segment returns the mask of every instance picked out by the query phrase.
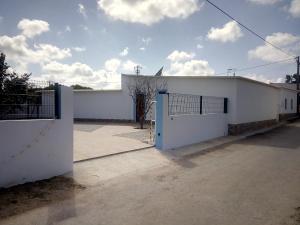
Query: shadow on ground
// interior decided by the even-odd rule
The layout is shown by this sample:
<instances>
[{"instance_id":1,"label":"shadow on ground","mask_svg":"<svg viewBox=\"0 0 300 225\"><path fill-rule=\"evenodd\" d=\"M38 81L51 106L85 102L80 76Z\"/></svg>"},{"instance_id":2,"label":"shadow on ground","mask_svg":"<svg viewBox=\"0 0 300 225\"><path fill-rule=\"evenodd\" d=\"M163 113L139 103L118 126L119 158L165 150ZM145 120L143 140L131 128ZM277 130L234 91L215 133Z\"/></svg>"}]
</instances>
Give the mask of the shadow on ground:
<instances>
[{"instance_id":1,"label":"shadow on ground","mask_svg":"<svg viewBox=\"0 0 300 225\"><path fill-rule=\"evenodd\" d=\"M300 144L299 140L299 136L295 135L300 133L300 127L289 125L286 126L277 128L271 131L264 133L259 133L250 137L239 142L237 143L242 144L251 145L255 144L257 147L258 145L272 147L276 148L280 148L295 149L299 148Z\"/></svg>"},{"instance_id":2,"label":"shadow on ground","mask_svg":"<svg viewBox=\"0 0 300 225\"><path fill-rule=\"evenodd\" d=\"M72 178L69 178L60 176L45 180L29 183L24 184L5 189L0 189L0 220L5 219L11 216L17 215L41 207L50 205L55 202L56 203L65 200L74 199L76 192L85 189L85 187L76 183Z\"/></svg>"},{"instance_id":3,"label":"shadow on ground","mask_svg":"<svg viewBox=\"0 0 300 225\"><path fill-rule=\"evenodd\" d=\"M288 224L296 225L300 225L300 207L296 207L298 208L295 208L295 211L293 215L291 215L288 221L283 223L283 225L290 225Z\"/></svg>"},{"instance_id":4,"label":"shadow on ground","mask_svg":"<svg viewBox=\"0 0 300 225\"><path fill-rule=\"evenodd\" d=\"M300 224L300 207L297 207L295 210L297 212L291 217L297 222L295 223Z\"/></svg>"}]
</instances>

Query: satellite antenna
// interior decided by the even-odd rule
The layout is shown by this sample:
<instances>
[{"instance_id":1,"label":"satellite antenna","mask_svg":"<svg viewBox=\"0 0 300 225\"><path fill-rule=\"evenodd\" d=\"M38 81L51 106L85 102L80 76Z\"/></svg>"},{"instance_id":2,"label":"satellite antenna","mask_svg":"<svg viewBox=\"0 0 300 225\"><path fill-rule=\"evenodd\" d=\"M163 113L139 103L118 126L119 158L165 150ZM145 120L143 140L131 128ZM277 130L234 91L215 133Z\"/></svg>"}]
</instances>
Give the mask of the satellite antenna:
<instances>
[{"instance_id":1,"label":"satellite antenna","mask_svg":"<svg viewBox=\"0 0 300 225\"><path fill-rule=\"evenodd\" d=\"M231 74L232 69L227 69L227 76L229 76L230 72Z\"/></svg>"},{"instance_id":2,"label":"satellite antenna","mask_svg":"<svg viewBox=\"0 0 300 225\"><path fill-rule=\"evenodd\" d=\"M135 73L137 76L140 75L140 72L142 68L142 67L138 65L134 67Z\"/></svg>"},{"instance_id":3,"label":"satellite antenna","mask_svg":"<svg viewBox=\"0 0 300 225\"><path fill-rule=\"evenodd\" d=\"M228 69L227 70L227 76L229 76L232 72L234 77L236 74L236 69L234 68L230 68Z\"/></svg>"},{"instance_id":4,"label":"satellite antenna","mask_svg":"<svg viewBox=\"0 0 300 225\"><path fill-rule=\"evenodd\" d=\"M163 67L161 67L161 69L154 75L157 76L162 76Z\"/></svg>"}]
</instances>

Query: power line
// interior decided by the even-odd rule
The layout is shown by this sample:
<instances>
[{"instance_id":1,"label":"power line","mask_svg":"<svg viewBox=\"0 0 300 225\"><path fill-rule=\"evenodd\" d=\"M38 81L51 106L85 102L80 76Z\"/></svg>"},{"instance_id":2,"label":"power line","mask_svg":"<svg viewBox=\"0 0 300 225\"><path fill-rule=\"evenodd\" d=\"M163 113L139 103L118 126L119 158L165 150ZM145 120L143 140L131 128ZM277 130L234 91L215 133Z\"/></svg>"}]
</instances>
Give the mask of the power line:
<instances>
[{"instance_id":1,"label":"power line","mask_svg":"<svg viewBox=\"0 0 300 225\"><path fill-rule=\"evenodd\" d=\"M285 62L292 60L294 60L294 56L293 58L282 59L282 60L277 61L265 64L262 64L254 66L249 67L237 68L233 70L236 72L237 72L249 70L255 69L259 68L273 65ZM121 84L121 81L108 81L90 82L83 82L77 81L79 82L69 81L65 81L60 83L70 84L70 85L74 84L78 84L82 85L85 84L94 85L111 84ZM213 74L216 76L225 75L227 75L228 71L220 73Z\"/></svg>"},{"instance_id":2,"label":"power line","mask_svg":"<svg viewBox=\"0 0 300 225\"><path fill-rule=\"evenodd\" d=\"M275 45L268 41L260 35L237 20L228 13L226 12L216 5L209 0L206 0L208 3L220 11L228 17L236 22L241 26L251 33L256 36L260 39L274 48L275 48L280 51L286 54L287 55L295 57L293 56L295 55L293 55L279 47Z\"/></svg>"},{"instance_id":3,"label":"power line","mask_svg":"<svg viewBox=\"0 0 300 225\"><path fill-rule=\"evenodd\" d=\"M264 64L259 65L251 67L247 67L235 70L238 71L244 71L258 68L272 65L277 64L288 61L293 60L294 60L294 58L290 58L288 59L282 60L270 63Z\"/></svg>"},{"instance_id":4,"label":"power line","mask_svg":"<svg viewBox=\"0 0 300 225\"><path fill-rule=\"evenodd\" d=\"M247 67L234 69L235 72L250 70L254 69L268 66L277 64L285 62L292 60L294 60L294 58L288 58L286 59L285 59L273 62L272 63L262 64L250 67ZM228 72L229 71L215 74L216 75L226 75Z\"/></svg>"}]
</instances>

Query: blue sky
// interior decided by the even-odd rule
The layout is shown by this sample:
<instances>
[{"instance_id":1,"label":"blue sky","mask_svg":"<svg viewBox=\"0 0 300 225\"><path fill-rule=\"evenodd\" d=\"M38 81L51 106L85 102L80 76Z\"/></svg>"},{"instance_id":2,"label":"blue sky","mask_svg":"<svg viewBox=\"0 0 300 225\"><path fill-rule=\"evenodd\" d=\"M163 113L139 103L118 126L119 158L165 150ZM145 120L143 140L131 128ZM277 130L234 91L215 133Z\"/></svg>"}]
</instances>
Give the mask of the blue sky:
<instances>
[{"instance_id":1,"label":"blue sky","mask_svg":"<svg viewBox=\"0 0 300 225\"><path fill-rule=\"evenodd\" d=\"M241 68L273 62L290 57L270 47L222 14L210 5L200 0L75 0L30 0L24 1L18 0L2 0L0 11L0 50L6 54L9 62L16 71L23 72L33 72L33 79L48 79L63 82L67 84L79 83L95 87L102 87L106 85L112 88L118 86L121 73L132 73L134 65L141 64L143 74L153 74L163 65L165 75L213 75L226 72L228 68ZM300 54L300 0L233 0L229 1L213 0L213 2L271 42L295 55ZM237 74L265 81L276 81L289 73L295 73L296 65L292 59L291 61L249 71L237 72Z\"/></svg>"}]
</instances>

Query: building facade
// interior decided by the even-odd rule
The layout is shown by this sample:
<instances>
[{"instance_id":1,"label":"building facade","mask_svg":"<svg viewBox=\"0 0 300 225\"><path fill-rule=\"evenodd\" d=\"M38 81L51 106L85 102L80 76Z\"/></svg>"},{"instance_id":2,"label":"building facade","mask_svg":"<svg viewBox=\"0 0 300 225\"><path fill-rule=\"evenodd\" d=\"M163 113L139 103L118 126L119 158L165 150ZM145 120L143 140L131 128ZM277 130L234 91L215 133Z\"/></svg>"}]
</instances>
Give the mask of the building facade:
<instances>
[{"instance_id":1,"label":"building facade","mask_svg":"<svg viewBox=\"0 0 300 225\"><path fill-rule=\"evenodd\" d=\"M228 99L228 133L236 135L245 132L270 126L281 120L296 116L298 104L297 94L297 90L280 84L268 84L243 77L219 76L164 76L159 78L167 84L165 92L183 94L220 97ZM129 95L128 86L140 78L155 79L159 79L153 76L144 76L128 75L122 74L121 90L104 90L100 91L92 90L74 90L74 119L81 119L119 120L134 121L137 119L135 102Z\"/></svg>"}]
</instances>

